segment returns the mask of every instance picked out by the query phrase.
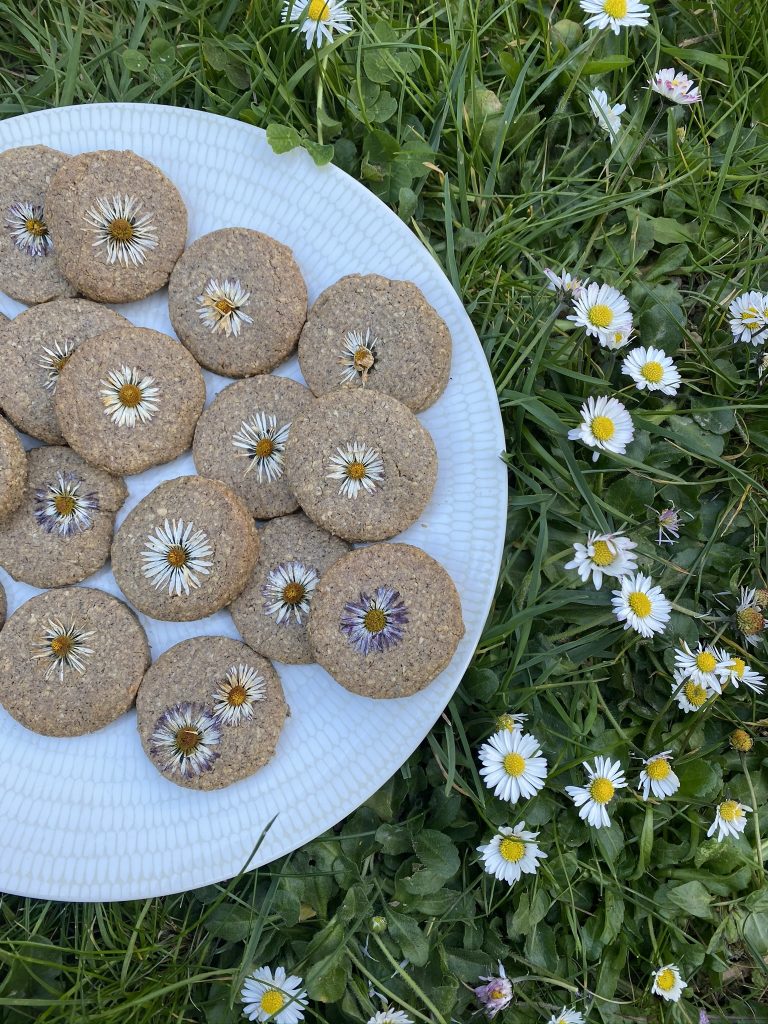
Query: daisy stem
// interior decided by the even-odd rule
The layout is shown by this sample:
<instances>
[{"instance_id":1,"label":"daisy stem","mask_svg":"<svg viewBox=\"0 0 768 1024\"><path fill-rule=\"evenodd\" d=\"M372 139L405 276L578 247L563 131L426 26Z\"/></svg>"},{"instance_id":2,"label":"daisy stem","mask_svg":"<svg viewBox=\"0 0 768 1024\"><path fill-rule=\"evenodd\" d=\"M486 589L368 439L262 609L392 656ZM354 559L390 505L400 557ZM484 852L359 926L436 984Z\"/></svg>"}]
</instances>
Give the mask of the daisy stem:
<instances>
[{"instance_id":1,"label":"daisy stem","mask_svg":"<svg viewBox=\"0 0 768 1024\"><path fill-rule=\"evenodd\" d=\"M764 863L764 858L760 830L758 804L750 773L746 763L745 755L740 754L743 768L750 794L754 825L756 842L756 852L758 867L758 884L762 886L765 874Z\"/></svg>"},{"instance_id":2,"label":"daisy stem","mask_svg":"<svg viewBox=\"0 0 768 1024\"><path fill-rule=\"evenodd\" d=\"M319 144L323 145L323 135L322 116L324 109L324 80L328 59L328 55L326 54L320 58L320 65L318 71L318 76L316 106L316 123L317 139Z\"/></svg>"},{"instance_id":3,"label":"daisy stem","mask_svg":"<svg viewBox=\"0 0 768 1024\"><path fill-rule=\"evenodd\" d=\"M391 965L417 995L434 1016L434 1020L441 1024L445 1024L445 1019L428 997L394 958L386 946L378 935L372 934L373 938Z\"/></svg>"},{"instance_id":4,"label":"daisy stem","mask_svg":"<svg viewBox=\"0 0 768 1024\"><path fill-rule=\"evenodd\" d=\"M391 1000L399 1005L404 1007L417 1018L423 1021L427 1024L431 1024L430 1019L408 1004L399 996L386 987L381 980L372 974L366 967L364 963L360 960L348 949L347 954L349 958L359 971L380 989ZM444 1019L439 1017L440 1021L445 1024Z\"/></svg>"}]
</instances>

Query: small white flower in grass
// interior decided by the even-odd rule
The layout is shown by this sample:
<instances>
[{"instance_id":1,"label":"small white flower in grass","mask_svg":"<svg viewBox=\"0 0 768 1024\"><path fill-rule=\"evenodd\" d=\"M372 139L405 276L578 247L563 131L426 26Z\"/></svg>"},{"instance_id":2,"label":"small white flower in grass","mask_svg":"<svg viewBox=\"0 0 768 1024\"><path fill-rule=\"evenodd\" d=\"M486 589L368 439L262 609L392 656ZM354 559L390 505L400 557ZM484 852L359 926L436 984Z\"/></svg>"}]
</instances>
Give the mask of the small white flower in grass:
<instances>
[{"instance_id":1,"label":"small white flower in grass","mask_svg":"<svg viewBox=\"0 0 768 1024\"><path fill-rule=\"evenodd\" d=\"M678 72L673 68L664 68L655 73L649 84L652 91L675 103L688 105L700 102L701 98L699 90L691 79L682 72Z\"/></svg>"},{"instance_id":2,"label":"small white flower in grass","mask_svg":"<svg viewBox=\"0 0 768 1024\"><path fill-rule=\"evenodd\" d=\"M675 650L674 660L676 672L701 684L711 690L721 694L721 678L723 674L727 674L728 656L721 658L717 649L710 645L704 645L699 642L695 650L691 650L686 641L682 641L681 646Z\"/></svg>"},{"instance_id":3,"label":"small white flower in grass","mask_svg":"<svg viewBox=\"0 0 768 1024\"><path fill-rule=\"evenodd\" d=\"M714 821L707 832L707 838L711 837L717 832L716 841L721 842L729 836L735 837L744 832L747 822L746 813L752 812L752 808L733 800L729 799L720 803L717 807Z\"/></svg>"},{"instance_id":4,"label":"small white flower in grass","mask_svg":"<svg viewBox=\"0 0 768 1024\"><path fill-rule=\"evenodd\" d=\"M166 519L163 526L158 526L145 542L145 550L141 556L144 563L142 572L156 590L167 586L169 595L174 596L190 593L190 588L198 588L202 585L197 574L208 576L212 562L208 559L213 552L206 534L201 530L195 530L192 522L185 524L182 519L170 521Z\"/></svg>"},{"instance_id":5,"label":"small white flower in grass","mask_svg":"<svg viewBox=\"0 0 768 1024\"><path fill-rule=\"evenodd\" d=\"M588 535L586 544L574 543L574 558L563 566L567 569L577 569L579 576L583 582L587 582L591 574L595 589L600 589L604 576L620 578L637 570L636 556L633 551L638 545L621 533L601 534L591 531Z\"/></svg>"},{"instance_id":6,"label":"small white flower in grass","mask_svg":"<svg viewBox=\"0 0 768 1024\"><path fill-rule=\"evenodd\" d=\"M43 346L44 355L40 360L38 365L46 371L46 379L43 385L45 389L55 394L59 376L61 371L68 361L74 349L74 343L69 340L65 340L62 346L58 341L54 342L52 348Z\"/></svg>"},{"instance_id":7,"label":"small white flower in grass","mask_svg":"<svg viewBox=\"0 0 768 1024\"><path fill-rule=\"evenodd\" d=\"M388 1008L374 1014L366 1024L413 1024L412 1019L403 1011Z\"/></svg>"},{"instance_id":8,"label":"small white flower in grass","mask_svg":"<svg viewBox=\"0 0 768 1024\"><path fill-rule=\"evenodd\" d=\"M352 25L352 15L346 9L346 0L286 0L283 7L281 19L284 24L288 21L297 23L292 30L304 32L307 50L313 45L320 46L325 40L332 41L334 32L345 33L350 32Z\"/></svg>"},{"instance_id":9,"label":"small white flower in grass","mask_svg":"<svg viewBox=\"0 0 768 1024\"><path fill-rule=\"evenodd\" d=\"M265 681L252 667L242 664L229 667L224 679L213 693L212 701L214 716L216 720L227 726L236 726L253 718L255 711L255 702L265 699Z\"/></svg>"},{"instance_id":10,"label":"small white flower in grass","mask_svg":"<svg viewBox=\"0 0 768 1024\"><path fill-rule=\"evenodd\" d=\"M555 292L561 301L571 300L574 301L579 297L582 291L589 283L589 281L582 282L580 279L574 277L563 268L562 272L559 275L549 268L545 268L543 272L548 281L547 290Z\"/></svg>"},{"instance_id":11,"label":"small white flower in grass","mask_svg":"<svg viewBox=\"0 0 768 1024\"><path fill-rule=\"evenodd\" d=\"M643 768L640 773L639 784L642 794L643 800L647 801L651 795L659 799L672 795L680 788L680 781L670 765L671 751L663 751L645 760Z\"/></svg>"},{"instance_id":12,"label":"small white flower in grass","mask_svg":"<svg viewBox=\"0 0 768 1024\"><path fill-rule=\"evenodd\" d=\"M327 479L342 480L339 494L356 499L362 490L371 495L384 478L384 462L378 450L359 442L346 444L346 450L339 447L336 450L337 454L330 457L328 467L332 471L327 474Z\"/></svg>"},{"instance_id":13,"label":"small white flower in grass","mask_svg":"<svg viewBox=\"0 0 768 1024\"><path fill-rule=\"evenodd\" d=\"M364 336L362 331L349 331L345 334L340 359L342 367L341 380L342 384L359 383L364 387L367 382L368 376L374 367L376 359L376 350L381 341L367 329Z\"/></svg>"},{"instance_id":14,"label":"small white flower in grass","mask_svg":"<svg viewBox=\"0 0 768 1024\"><path fill-rule=\"evenodd\" d=\"M474 987L474 994L482 1006L488 1019L492 1020L512 1002L513 992L511 981L507 977L503 965L499 961L498 966L499 976L480 976L479 980L487 983Z\"/></svg>"},{"instance_id":15,"label":"small white flower in grass","mask_svg":"<svg viewBox=\"0 0 768 1024\"><path fill-rule=\"evenodd\" d=\"M307 998L301 977L289 975L282 966L275 969L274 974L267 965L253 971L245 980L241 990L241 999L244 1005L243 1013L250 1021L269 1022L273 1024L296 1024L304 1018L304 1011L307 1006Z\"/></svg>"},{"instance_id":16,"label":"small white flower in grass","mask_svg":"<svg viewBox=\"0 0 768 1024\"><path fill-rule=\"evenodd\" d=\"M150 422L159 405L158 398L161 390L154 385L154 378L148 375L143 376L138 368L130 368L124 365L119 370L109 371L106 380L100 381L102 388L100 392L105 414L118 426L134 428L138 420L144 423Z\"/></svg>"},{"instance_id":17,"label":"small white flower in grass","mask_svg":"<svg viewBox=\"0 0 768 1024\"><path fill-rule=\"evenodd\" d=\"M699 711L715 692L705 685L680 673L675 673L672 688L673 695L680 709L686 713Z\"/></svg>"},{"instance_id":18,"label":"small white flower in grass","mask_svg":"<svg viewBox=\"0 0 768 1024\"><path fill-rule=\"evenodd\" d=\"M503 729L492 735L488 741L479 748L478 755L483 766L480 770L486 785L501 799L514 804L521 799L528 799L542 789L547 775L547 761L536 738L519 730L510 731Z\"/></svg>"},{"instance_id":19,"label":"small white flower in grass","mask_svg":"<svg viewBox=\"0 0 768 1024\"><path fill-rule=\"evenodd\" d=\"M632 378L638 390L659 391L666 395L672 396L676 394L680 386L681 378L671 357L667 356L662 349L639 347L629 352L622 364L622 372Z\"/></svg>"},{"instance_id":20,"label":"small white flower in grass","mask_svg":"<svg viewBox=\"0 0 768 1024\"><path fill-rule=\"evenodd\" d=\"M731 683L737 690L741 683L761 695L765 690L766 684L764 676L754 670L739 655L734 655L722 648L717 648L716 653L721 666L720 674L724 682Z\"/></svg>"},{"instance_id":21,"label":"small white flower in grass","mask_svg":"<svg viewBox=\"0 0 768 1024\"><path fill-rule=\"evenodd\" d=\"M738 626L747 643L754 646L758 644L768 623L763 615L762 606L756 599L756 590L742 587L740 593L740 601L736 610L736 618Z\"/></svg>"},{"instance_id":22,"label":"small white flower in grass","mask_svg":"<svg viewBox=\"0 0 768 1024\"><path fill-rule=\"evenodd\" d=\"M593 114L600 128L611 136L611 138L615 138L621 128L621 121L620 116L626 109L626 105L618 103L611 105L605 91L595 88L589 94L589 103Z\"/></svg>"},{"instance_id":23,"label":"small white flower in grass","mask_svg":"<svg viewBox=\"0 0 768 1024\"><path fill-rule=\"evenodd\" d=\"M564 1006L560 1012L552 1015L547 1024L584 1024L585 1017L578 1011L572 1008L568 1008Z\"/></svg>"},{"instance_id":24,"label":"small white flower in grass","mask_svg":"<svg viewBox=\"0 0 768 1024\"><path fill-rule=\"evenodd\" d=\"M589 15L585 22L586 27L592 29L601 29L610 28L617 36L622 27L648 26L650 18L649 7L638 0L580 0L580 8Z\"/></svg>"},{"instance_id":25,"label":"small white flower in grass","mask_svg":"<svg viewBox=\"0 0 768 1024\"><path fill-rule=\"evenodd\" d=\"M70 668L82 676L85 672L87 659L94 654L94 650L84 645L84 640L93 635L95 631L84 631L72 624L66 626L58 619L49 619L41 640L32 645L34 660L49 662L45 675L46 679L53 674L58 673L59 681L63 683L65 671Z\"/></svg>"},{"instance_id":26,"label":"small white flower in grass","mask_svg":"<svg viewBox=\"0 0 768 1024\"><path fill-rule=\"evenodd\" d=\"M627 787L627 783L620 762L613 762L607 757L597 756L593 767L585 761L583 766L587 775L587 783L586 787L566 786L565 790L579 810L579 817L595 828L610 827L610 819L606 809L618 789Z\"/></svg>"},{"instance_id":27,"label":"small white flower in grass","mask_svg":"<svg viewBox=\"0 0 768 1024\"><path fill-rule=\"evenodd\" d=\"M759 346L764 344L768 338L768 296L756 290L752 290L739 296L729 304L729 325L732 332L734 344L740 342Z\"/></svg>"},{"instance_id":28,"label":"small white flower in grass","mask_svg":"<svg viewBox=\"0 0 768 1024\"><path fill-rule=\"evenodd\" d=\"M510 884L517 882L523 874L535 874L539 866L539 860L547 858L547 854L541 851L536 841L540 833L525 830L525 822L513 827L503 825L488 843L479 847L478 851L482 856L485 871L493 876Z\"/></svg>"},{"instance_id":29,"label":"small white flower in grass","mask_svg":"<svg viewBox=\"0 0 768 1024\"><path fill-rule=\"evenodd\" d=\"M199 319L213 332L222 331L227 337L239 335L242 324L253 324L253 318L243 311L250 298L250 293L245 290L238 279L225 279L222 283L212 278L207 283L203 293L197 297Z\"/></svg>"},{"instance_id":30,"label":"small white flower in grass","mask_svg":"<svg viewBox=\"0 0 768 1024\"><path fill-rule=\"evenodd\" d=\"M614 398L602 397L591 397L581 407L581 422L579 426L568 431L568 438L572 440L581 440L590 447L598 449L592 456L594 462L598 460L600 451L623 454L634 436L634 429L631 417L624 405Z\"/></svg>"},{"instance_id":31,"label":"small white flower in grass","mask_svg":"<svg viewBox=\"0 0 768 1024\"><path fill-rule=\"evenodd\" d=\"M623 621L625 630L632 629L647 638L664 631L671 615L671 605L662 592L659 586L654 585L651 578L639 573L621 579L621 589L612 592L612 601L613 611L619 621Z\"/></svg>"},{"instance_id":32,"label":"small white flower in grass","mask_svg":"<svg viewBox=\"0 0 768 1024\"><path fill-rule=\"evenodd\" d=\"M600 346L611 351L619 350L628 344L632 340L633 328L631 327L619 327L612 330L600 330L597 335L597 339Z\"/></svg>"},{"instance_id":33,"label":"small white flower in grass","mask_svg":"<svg viewBox=\"0 0 768 1024\"><path fill-rule=\"evenodd\" d=\"M145 262L147 252L159 246L157 236L152 220L153 214L149 213L140 216L141 202L127 195L118 195L111 198L99 198L94 206L85 213L85 218L96 236L93 247L105 246L108 264L119 263L125 266L131 265L138 266Z\"/></svg>"},{"instance_id":34,"label":"small white flower in grass","mask_svg":"<svg viewBox=\"0 0 768 1024\"><path fill-rule=\"evenodd\" d=\"M275 568L269 571L266 582L262 589L265 613L273 617L278 624L282 623L289 624L292 614L297 624L301 625L303 617L309 614L310 602L319 578L317 570L298 561L279 563Z\"/></svg>"},{"instance_id":35,"label":"small white flower in grass","mask_svg":"<svg viewBox=\"0 0 768 1024\"><path fill-rule=\"evenodd\" d=\"M574 313L565 318L584 328L588 335L600 338L601 332L605 332L608 340L612 332L623 330L629 331L632 327L632 316L628 301L622 293L610 285L593 282L583 289L574 304Z\"/></svg>"},{"instance_id":36,"label":"small white flower in grass","mask_svg":"<svg viewBox=\"0 0 768 1024\"><path fill-rule=\"evenodd\" d=\"M279 479L284 474L284 453L290 431L290 422L279 426L275 416L260 412L251 416L247 421L243 421L239 430L232 438L233 447L240 449L238 454L249 459L250 463L246 471L246 475L254 469L260 484L263 478L269 483Z\"/></svg>"},{"instance_id":37,"label":"small white flower in grass","mask_svg":"<svg viewBox=\"0 0 768 1024\"><path fill-rule=\"evenodd\" d=\"M687 987L687 983L682 979L679 968L672 963L658 968L652 973L652 985L651 992L667 1001L678 1002L683 991Z\"/></svg>"},{"instance_id":38,"label":"small white flower in grass","mask_svg":"<svg viewBox=\"0 0 768 1024\"><path fill-rule=\"evenodd\" d=\"M655 517L658 528L658 532L657 545L674 544L679 538L680 529L682 524L681 515L681 511L673 505L669 507L658 511L648 507ZM690 513L684 513L691 518Z\"/></svg>"}]
</instances>

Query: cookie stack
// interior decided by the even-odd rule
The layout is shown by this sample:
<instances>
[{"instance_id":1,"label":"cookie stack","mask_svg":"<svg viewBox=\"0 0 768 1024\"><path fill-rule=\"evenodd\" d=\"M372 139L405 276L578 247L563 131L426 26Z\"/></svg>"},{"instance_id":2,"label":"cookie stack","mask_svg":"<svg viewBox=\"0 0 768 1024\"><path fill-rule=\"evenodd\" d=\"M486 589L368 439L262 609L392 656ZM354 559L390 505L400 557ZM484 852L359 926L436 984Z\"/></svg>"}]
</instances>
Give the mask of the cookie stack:
<instances>
[{"instance_id":1,"label":"cookie stack","mask_svg":"<svg viewBox=\"0 0 768 1024\"><path fill-rule=\"evenodd\" d=\"M227 226L186 245L187 210L178 190L158 168L132 152L98 151L73 157L36 145L0 153L0 203L5 213L0 249L5 291L30 307L0 330L0 564L16 579L45 591L17 609L0 633L0 703L24 726L51 736L74 736L101 728L136 704L139 737L152 763L172 783L198 789L217 789L250 775L273 757L288 709L274 661L290 664L318 662L345 688L366 698L406 697L423 688L448 664L464 631L458 593L445 570L416 546L388 541L417 521L432 497L438 471L435 443L415 414L434 404L448 384L451 356L451 333L415 285L374 275L347 275L323 292L308 311L307 288L290 248L259 231ZM182 641L152 663L140 616L193 623L227 607L243 640L204 636ZM191 447L198 475L173 477L141 498L114 533L115 519L128 494L124 478L174 460ZM140 327L104 304L139 300L166 286L175 338ZM113 577L130 606L94 588L76 587L110 560ZM205 412L206 386L201 368L237 380L220 390ZM305 386L272 371L297 349ZM25 452L12 425L44 444ZM0 587L0 625L6 600Z\"/></svg>"}]
</instances>

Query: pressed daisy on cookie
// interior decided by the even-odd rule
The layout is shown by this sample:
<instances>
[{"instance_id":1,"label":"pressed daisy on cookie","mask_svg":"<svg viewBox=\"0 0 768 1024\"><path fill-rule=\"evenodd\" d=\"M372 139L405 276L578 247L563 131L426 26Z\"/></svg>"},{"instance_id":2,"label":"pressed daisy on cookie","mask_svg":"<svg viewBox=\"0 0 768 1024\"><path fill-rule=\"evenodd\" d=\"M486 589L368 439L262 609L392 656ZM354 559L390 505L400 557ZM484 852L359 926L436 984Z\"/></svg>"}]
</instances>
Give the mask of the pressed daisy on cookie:
<instances>
[{"instance_id":1,"label":"pressed daisy on cookie","mask_svg":"<svg viewBox=\"0 0 768 1024\"><path fill-rule=\"evenodd\" d=\"M618 789L627 787L627 783L620 762L613 762L607 757L597 756L593 766L584 761L583 766L587 776L587 785L583 787L566 786L565 791L579 810L579 817L594 828L609 827L611 822L606 809Z\"/></svg>"},{"instance_id":2,"label":"pressed daisy on cookie","mask_svg":"<svg viewBox=\"0 0 768 1024\"><path fill-rule=\"evenodd\" d=\"M612 601L613 611L618 620L624 622L624 630L633 629L648 639L655 634L663 632L671 615L671 605L662 592L659 586L654 585L652 579L639 573L621 578L621 589L612 592Z\"/></svg>"},{"instance_id":3,"label":"pressed daisy on cookie","mask_svg":"<svg viewBox=\"0 0 768 1024\"><path fill-rule=\"evenodd\" d=\"M598 460L600 451L623 454L634 436L634 428L630 415L624 406L617 399L602 397L597 398L591 397L581 407L581 422L578 427L569 430L568 435L569 440L581 440L590 447L598 449L592 456L594 462Z\"/></svg>"},{"instance_id":4,"label":"pressed daisy on cookie","mask_svg":"<svg viewBox=\"0 0 768 1024\"><path fill-rule=\"evenodd\" d=\"M601 29L610 28L617 36L622 27L647 26L650 19L649 7L638 0L580 0L580 8L589 15L585 22L586 27L592 29Z\"/></svg>"},{"instance_id":5,"label":"pressed daisy on cookie","mask_svg":"<svg viewBox=\"0 0 768 1024\"><path fill-rule=\"evenodd\" d=\"M659 799L672 795L680 788L680 781L670 765L672 751L664 751L650 757L644 761L644 766L640 773L639 782L639 787L642 793L643 800L647 801L651 795Z\"/></svg>"},{"instance_id":6,"label":"pressed daisy on cookie","mask_svg":"<svg viewBox=\"0 0 768 1024\"><path fill-rule=\"evenodd\" d=\"M638 390L659 391L666 395L674 396L680 387L681 379L674 362L662 349L639 347L629 352L622 364L622 372L632 378Z\"/></svg>"},{"instance_id":7,"label":"pressed daisy on cookie","mask_svg":"<svg viewBox=\"0 0 768 1024\"><path fill-rule=\"evenodd\" d=\"M510 731L502 729L490 737L489 741L480 747L478 755L483 767L479 770L488 788L492 789L495 796L514 804L521 799L528 799L542 789L547 775L547 761L536 738L519 730Z\"/></svg>"},{"instance_id":8,"label":"pressed daisy on cookie","mask_svg":"<svg viewBox=\"0 0 768 1024\"><path fill-rule=\"evenodd\" d=\"M620 330L630 330L633 322L629 303L623 294L609 284L593 282L583 288L574 303L574 313L565 318L584 328L587 334L599 338L602 331L609 333Z\"/></svg>"},{"instance_id":9,"label":"pressed daisy on cookie","mask_svg":"<svg viewBox=\"0 0 768 1024\"><path fill-rule=\"evenodd\" d=\"M727 799L719 804L716 809L715 819L707 832L707 838L711 837L717 832L717 841L721 842L729 836L735 837L744 832L747 822L746 812L752 812L752 808L731 799Z\"/></svg>"},{"instance_id":10,"label":"pressed daisy on cookie","mask_svg":"<svg viewBox=\"0 0 768 1024\"><path fill-rule=\"evenodd\" d=\"M517 882L523 874L536 874L539 860L547 858L547 854L541 851L536 841L540 833L525 830L525 823L521 822L516 827L502 826L488 843L479 847L478 851L482 856L485 871L493 876L510 884Z\"/></svg>"},{"instance_id":11,"label":"pressed daisy on cookie","mask_svg":"<svg viewBox=\"0 0 768 1024\"><path fill-rule=\"evenodd\" d=\"M682 978L679 968L672 963L658 968L653 972L651 992L667 1001L678 1002L687 984Z\"/></svg>"},{"instance_id":12,"label":"pressed daisy on cookie","mask_svg":"<svg viewBox=\"0 0 768 1024\"><path fill-rule=\"evenodd\" d=\"M601 588L604 576L620 578L637 570L636 556L633 550L638 545L620 532L611 534L601 534L591 531L588 535L586 544L574 542L574 558L564 565L564 569L577 569L579 576L583 582L587 582L591 576L596 590Z\"/></svg>"},{"instance_id":13,"label":"pressed daisy on cookie","mask_svg":"<svg viewBox=\"0 0 768 1024\"><path fill-rule=\"evenodd\" d=\"M699 90L691 79L682 72L678 72L673 68L665 68L656 72L649 83L651 90L671 101L680 104L688 105L700 102L701 98Z\"/></svg>"},{"instance_id":14,"label":"pressed daisy on cookie","mask_svg":"<svg viewBox=\"0 0 768 1024\"><path fill-rule=\"evenodd\" d=\"M613 138L617 135L621 127L620 115L626 110L626 104L611 104L605 91L595 87L589 94L589 105L599 127Z\"/></svg>"}]
</instances>

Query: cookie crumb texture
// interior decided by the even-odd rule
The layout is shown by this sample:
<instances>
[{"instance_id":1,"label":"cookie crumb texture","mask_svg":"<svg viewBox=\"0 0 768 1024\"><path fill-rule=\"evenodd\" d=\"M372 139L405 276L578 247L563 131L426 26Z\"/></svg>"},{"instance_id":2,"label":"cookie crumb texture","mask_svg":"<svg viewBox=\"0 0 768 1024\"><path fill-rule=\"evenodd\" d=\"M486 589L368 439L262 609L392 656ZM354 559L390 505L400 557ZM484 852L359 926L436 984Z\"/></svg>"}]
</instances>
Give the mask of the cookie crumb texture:
<instances>
[{"instance_id":1,"label":"cookie crumb texture","mask_svg":"<svg viewBox=\"0 0 768 1024\"><path fill-rule=\"evenodd\" d=\"M145 676L137 698L137 726L145 753L164 777L182 787L200 790L219 789L252 775L273 757L288 710L279 676L270 663L241 642L229 638L213 636L186 640L171 648L157 659ZM169 767L167 756L159 754L151 738L158 722L167 710L178 705L192 705L205 711L216 725L210 735L212 758L201 758L198 770L185 774ZM260 695L249 710L251 716L231 725L215 718L214 697L231 669L241 667L251 671L262 683L255 683Z\"/></svg>"},{"instance_id":2,"label":"cookie crumb texture","mask_svg":"<svg viewBox=\"0 0 768 1024\"><path fill-rule=\"evenodd\" d=\"M313 659L307 631L314 591L318 581L330 567L349 551L349 545L314 524L300 513L271 520L259 533L260 541L259 558L251 578L243 591L231 606L231 614L237 628L248 644L260 653L279 662L291 664L309 664Z\"/></svg>"},{"instance_id":3,"label":"cookie crumb texture","mask_svg":"<svg viewBox=\"0 0 768 1024\"><path fill-rule=\"evenodd\" d=\"M201 475L220 480L234 490L257 519L269 519L296 511L298 504L285 474L284 451L293 421L301 413L308 411L314 401L311 391L296 381L272 375L260 375L231 384L217 395L198 421L193 446L195 465ZM268 453L260 458L259 451Z\"/></svg>"},{"instance_id":4,"label":"cookie crumb texture","mask_svg":"<svg viewBox=\"0 0 768 1024\"><path fill-rule=\"evenodd\" d=\"M309 639L316 660L344 687L357 694L374 698L405 697L423 689L448 665L464 632L460 600L455 585L443 567L419 548L403 544L381 544L355 550L337 561L320 580L313 599L309 628ZM379 591L378 605L386 610L368 618L369 631L363 622L350 638L349 627L365 618L359 609L369 609ZM374 640L386 634L388 639L386 644ZM380 588L386 588L387 594L382 596Z\"/></svg>"},{"instance_id":5,"label":"cookie crumb texture","mask_svg":"<svg viewBox=\"0 0 768 1024\"><path fill-rule=\"evenodd\" d=\"M228 228L212 232L194 241L178 261L169 282L169 314L176 334L203 366L224 376L239 377L267 373L288 357L296 346L307 314L307 290L301 272L290 248L267 235L245 228Z\"/></svg>"},{"instance_id":6,"label":"cookie crumb texture","mask_svg":"<svg viewBox=\"0 0 768 1024\"><path fill-rule=\"evenodd\" d=\"M51 182L47 199L48 218L54 245L62 271L77 291L94 300L106 302L128 302L143 298L166 286L172 270L184 249L187 231L187 209L175 185L153 164L130 151L95 151L72 157L59 169Z\"/></svg>"},{"instance_id":7,"label":"cookie crumb texture","mask_svg":"<svg viewBox=\"0 0 768 1024\"><path fill-rule=\"evenodd\" d=\"M3 291L18 301L29 304L46 302L57 297L76 295L76 289L63 275L58 259L59 254L50 234L48 190L54 176L70 159L66 154L43 146L36 145L11 149L0 154L0 271Z\"/></svg>"},{"instance_id":8,"label":"cookie crumb texture","mask_svg":"<svg viewBox=\"0 0 768 1024\"><path fill-rule=\"evenodd\" d=\"M27 481L27 456L14 428L0 415L0 527L22 502Z\"/></svg>"},{"instance_id":9,"label":"cookie crumb texture","mask_svg":"<svg viewBox=\"0 0 768 1024\"><path fill-rule=\"evenodd\" d=\"M195 427L205 401L205 385L201 370L187 350L175 340L160 332L128 325L117 327L84 342L77 348L61 372L54 400L56 416L68 444L88 461L113 473L124 475L135 474L172 460L190 447Z\"/></svg>"},{"instance_id":10,"label":"cookie crumb texture","mask_svg":"<svg viewBox=\"0 0 768 1024\"><path fill-rule=\"evenodd\" d=\"M298 354L302 373L315 395L324 395L340 386L369 389L392 395L415 412L424 411L440 397L448 383L451 362L452 340L448 327L417 286L410 281L394 280L374 275L347 275L324 291L311 308L300 338ZM366 343L370 356L355 343Z\"/></svg>"},{"instance_id":11,"label":"cookie crumb texture","mask_svg":"<svg viewBox=\"0 0 768 1024\"><path fill-rule=\"evenodd\" d=\"M5 368L0 377L0 406L20 430L50 444L63 444L65 439L59 427L54 410L54 395L58 385L59 372L76 348L84 341L111 329L131 326L124 317L107 307L82 299L59 299L26 309L0 331L0 364Z\"/></svg>"},{"instance_id":12,"label":"cookie crumb texture","mask_svg":"<svg viewBox=\"0 0 768 1024\"><path fill-rule=\"evenodd\" d=\"M318 399L308 412L294 421L286 450L286 470L289 482L302 509L315 522L329 532L348 541L370 541L387 539L401 532L418 519L431 497L437 477L437 453L431 436L409 409L391 396L367 390L341 390ZM353 466L349 477L334 475L345 471L330 460L340 458L339 450ZM360 469L359 457L369 460L368 468Z\"/></svg>"},{"instance_id":13,"label":"cookie crumb texture","mask_svg":"<svg viewBox=\"0 0 768 1024\"><path fill-rule=\"evenodd\" d=\"M150 661L149 648L144 631L133 612L121 601L96 589L73 587L41 594L26 602L11 616L0 634L0 702L13 717L28 729L50 736L74 736L93 732L105 726L129 709Z\"/></svg>"},{"instance_id":14,"label":"cookie crumb texture","mask_svg":"<svg viewBox=\"0 0 768 1024\"><path fill-rule=\"evenodd\" d=\"M251 575L258 556L259 538L253 519L239 498L221 482L194 476L175 478L160 485L134 508L117 531L112 547L112 570L117 583L129 601L143 613L162 620L189 621L206 617L228 604L242 591ZM184 536L191 523L193 528Z\"/></svg>"}]
</instances>

